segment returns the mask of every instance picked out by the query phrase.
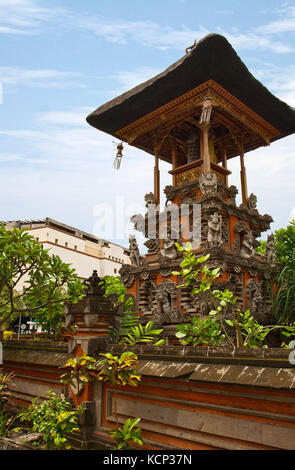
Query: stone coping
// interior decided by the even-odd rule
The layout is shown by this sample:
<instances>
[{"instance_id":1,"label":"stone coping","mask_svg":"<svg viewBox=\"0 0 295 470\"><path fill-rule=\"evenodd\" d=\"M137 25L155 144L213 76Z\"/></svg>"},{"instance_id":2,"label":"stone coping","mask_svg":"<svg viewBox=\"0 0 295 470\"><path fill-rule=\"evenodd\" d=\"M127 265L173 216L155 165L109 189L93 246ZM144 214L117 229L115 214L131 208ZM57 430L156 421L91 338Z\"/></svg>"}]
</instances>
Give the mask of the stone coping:
<instances>
[{"instance_id":1,"label":"stone coping","mask_svg":"<svg viewBox=\"0 0 295 470\"><path fill-rule=\"evenodd\" d=\"M138 355L139 359L149 360L166 361L193 363L207 363L256 366L282 368L290 368L295 370L295 366L290 364L289 359L289 355L292 350L281 348L242 348L220 347L208 347L178 346L161 346L157 347L149 344L132 346L124 345L108 344L107 351L113 354L119 354L128 350L132 351Z\"/></svg>"}]
</instances>

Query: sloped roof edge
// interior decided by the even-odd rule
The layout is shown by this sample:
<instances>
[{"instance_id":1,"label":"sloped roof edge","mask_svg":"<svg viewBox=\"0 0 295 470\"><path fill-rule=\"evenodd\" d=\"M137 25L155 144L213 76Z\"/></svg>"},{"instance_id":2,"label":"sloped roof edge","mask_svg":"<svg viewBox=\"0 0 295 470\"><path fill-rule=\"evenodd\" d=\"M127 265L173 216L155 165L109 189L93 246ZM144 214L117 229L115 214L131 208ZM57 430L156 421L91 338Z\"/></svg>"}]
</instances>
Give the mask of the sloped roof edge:
<instances>
[{"instance_id":1,"label":"sloped roof edge","mask_svg":"<svg viewBox=\"0 0 295 470\"><path fill-rule=\"evenodd\" d=\"M106 103L95 110L86 119L89 124L100 130L115 136L117 131L122 128L205 82L211 79L215 81L281 132L279 139L295 132L295 109L291 107L276 97L252 75L225 37L214 33L204 37L184 56L161 73Z\"/></svg>"}]
</instances>

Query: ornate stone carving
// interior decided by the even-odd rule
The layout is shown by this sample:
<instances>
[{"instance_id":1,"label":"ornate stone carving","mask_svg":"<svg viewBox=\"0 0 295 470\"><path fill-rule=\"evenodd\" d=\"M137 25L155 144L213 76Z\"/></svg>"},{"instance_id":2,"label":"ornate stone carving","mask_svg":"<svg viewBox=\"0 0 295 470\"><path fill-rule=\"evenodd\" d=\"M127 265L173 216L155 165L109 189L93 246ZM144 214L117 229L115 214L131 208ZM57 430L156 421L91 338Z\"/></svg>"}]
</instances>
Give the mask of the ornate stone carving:
<instances>
[{"instance_id":1,"label":"ornate stone carving","mask_svg":"<svg viewBox=\"0 0 295 470\"><path fill-rule=\"evenodd\" d=\"M171 185L167 185L164 189L163 191L166 197L166 201L165 206L167 206L168 202L172 202L173 198L174 198L175 188Z\"/></svg>"},{"instance_id":2,"label":"ornate stone carving","mask_svg":"<svg viewBox=\"0 0 295 470\"><path fill-rule=\"evenodd\" d=\"M212 195L216 193L217 191L217 185L218 183L216 174L211 172L209 172L205 174L201 174L199 179L200 189L204 198Z\"/></svg>"},{"instance_id":3,"label":"ornate stone carving","mask_svg":"<svg viewBox=\"0 0 295 470\"><path fill-rule=\"evenodd\" d=\"M84 285L86 286L86 293L88 294L103 295L104 293L103 281L102 280L98 275L97 270L93 270L92 274L89 278L84 281Z\"/></svg>"},{"instance_id":4,"label":"ornate stone carving","mask_svg":"<svg viewBox=\"0 0 295 470\"><path fill-rule=\"evenodd\" d=\"M154 321L161 323L173 323L179 321L180 317L180 313L178 308L176 306L177 297L176 290L176 284L170 280L163 280L162 283L156 286L156 295L157 307L154 313Z\"/></svg>"},{"instance_id":5,"label":"ornate stone carving","mask_svg":"<svg viewBox=\"0 0 295 470\"><path fill-rule=\"evenodd\" d=\"M223 242L222 237L222 216L217 213L219 212L215 212L214 214L210 216L208 223L208 227L207 240L209 248L219 247L221 246Z\"/></svg>"},{"instance_id":6,"label":"ornate stone carving","mask_svg":"<svg viewBox=\"0 0 295 470\"><path fill-rule=\"evenodd\" d=\"M131 235L129 237L130 261L132 266L140 266L142 263L139 251L137 242L135 237Z\"/></svg>"},{"instance_id":7,"label":"ornate stone carving","mask_svg":"<svg viewBox=\"0 0 295 470\"><path fill-rule=\"evenodd\" d=\"M97 314L85 314L83 317L85 325L89 328L90 328L95 325L95 322L96 324L99 318L99 315Z\"/></svg>"},{"instance_id":8,"label":"ornate stone carving","mask_svg":"<svg viewBox=\"0 0 295 470\"><path fill-rule=\"evenodd\" d=\"M130 220L134 225L135 230L136 230L144 234L145 236L145 219L142 214L134 214L130 219Z\"/></svg>"},{"instance_id":9,"label":"ornate stone carving","mask_svg":"<svg viewBox=\"0 0 295 470\"><path fill-rule=\"evenodd\" d=\"M236 305L237 308L241 308L244 302L243 293L243 284L239 273L234 272L229 274L227 280L227 287L234 295L234 297L238 297L238 299Z\"/></svg>"},{"instance_id":10,"label":"ornate stone carving","mask_svg":"<svg viewBox=\"0 0 295 470\"><path fill-rule=\"evenodd\" d=\"M245 259L248 259L252 257L255 253L255 249L254 244L255 240L251 230L248 230L244 235L241 246L240 256Z\"/></svg>"},{"instance_id":11,"label":"ornate stone carving","mask_svg":"<svg viewBox=\"0 0 295 470\"><path fill-rule=\"evenodd\" d=\"M151 193L148 193L144 196L145 204L146 202L145 207L148 208L149 206L149 204L156 204L155 197L153 192L149 192Z\"/></svg>"},{"instance_id":12,"label":"ornate stone carving","mask_svg":"<svg viewBox=\"0 0 295 470\"><path fill-rule=\"evenodd\" d=\"M257 208L257 198L255 194L253 193L252 192L248 198L247 205L250 212L252 212L256 210Z\"/></svg>"},{"instance_id":13,"label":"ornate stone carving","mask_svg":"<svg viewBox=\"0 0 295 470\"><path fill-rule=\"evenodd\" d=\"M123 264L120 269L119 272L122 281L126 287L131 287L134 281L134 275L133 268L131 265Z\"/></svg>"},{"instance_id":14,"label":"ornate stone carving","mask_svg":"<svg viewBox=\"0 0 295 470\"><path fill-rule=\"evenodd\" d=\"M167 238L168 239L163 239L163 243L162 248L160 252L163 257L165 258L169 258L170 260L174 260L177 258L178 254L175 244L175 241Z\"/></svg>"},{"instance_id":15,"label":"ornate stone carving","mask_svg":"<svg viewBox=\"0 0 295 470\"><path fill-rule=\"evenodd\" d=\"M155 254L159 252L160 248L160 241L157 237L157 239L150 239L145 242L144 241L144 245L148 248L148 254Z\"/></svg>"},{"instance_id":16,"label":"ornate stone carving","mask_svg":"<svg viewBox=\"0 0 295 470\"><path fill-rule=\"evenodd\" d=\"M154 310L155 309L157 304L156 301L156 290L155 285L152 281L148 280L143 282L140 286L139 291L139 311L143 314L151 314Z\"/></svg>"},{"instance_id":17,"label":"ornate stone carving","mask_svg":"<svg viewBox=\"0 0 295 470\"><path fill-rule=\"evenodd\" d=\"M246 288L247 302L247 306L250 310L251 314L259 321L263 320L264 315L263 308L263 299L261 286L256 279L250 279L247 283Z\"/></svg>"},{"instance_id":18,"label":"ornate stone carving","mask_svg":"<svg viewBox=\"0 0 295 470\"><path fill-rule=\"evenodd\" d=\"M276 264L275 242L274 236L273 233L268 236L267 241L265 256L268 267L272 269L275 268Z\"/></svg>"}]
</instances>

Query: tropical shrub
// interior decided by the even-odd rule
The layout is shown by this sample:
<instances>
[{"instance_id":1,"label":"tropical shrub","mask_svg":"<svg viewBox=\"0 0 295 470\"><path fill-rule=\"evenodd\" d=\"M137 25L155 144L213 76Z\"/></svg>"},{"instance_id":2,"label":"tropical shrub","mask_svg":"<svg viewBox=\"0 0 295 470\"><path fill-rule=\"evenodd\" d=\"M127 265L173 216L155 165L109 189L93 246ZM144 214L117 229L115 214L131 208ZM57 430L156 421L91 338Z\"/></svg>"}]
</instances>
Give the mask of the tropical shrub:
<instances>
[{"instance_id":1,"label":"tropical shrub","mask_svg":"<svg viewBox=\"0 0 295 470\"><path fill-rule=\"evenodd\" d=\"M115 415L117 426L118 427L117 398L117 387L129 385L132 386L137 386L141 378L140 374L136 372L135 368L138 361L137 355L132 352L123 352L120 357L114 356L110 353L104 354L99 354L105 358L100 360L97 364L98 373L96 378L100 381L109 382L114 388L114 395Z\"/></svg>"},{"instance_id":2,"label":"tropical shrub","mask_svg":"<svg viewBox=\"0 0 295 470\"><path fill-rule=\"evenodd\" d=\"M63 383L71 385L77 389L77 396L82 390L84 385L92 381L97 376L96 365L97 360L85 354L74 358L69 359L66 363L62 368L66 368L69 370L61 375L60 380Z\"/></svg>"},{"instance_id":3,"label":"tropical shrub","mask_svg":"<svg viewBox=\"0 0 295 470\"><path fill-rule=\"evenodd\" d=\"M177 331L175 335L183 345L188 345L190 344L194 346L201 345L221 346L225 338L225 334L221 331L220 325L217 318L213 318L209 317L202 319L198 317L192 317L191 322L187 324L181 325L177 325L176 328Z\"/></svg>"},{"instance_id":4,"label":"tropical shrub","mask_svg":"<svg viewBox=\"0 0 295 470\"><path fill-rule=\"evenodd\" d=\"M206 319L202 320L196 317L189 324L178 326L176 336L181 340L182 344L200 344L204 343L215 344L221 341L227 341L232 347L268 347L264 342L268 334L273 330L278 329L282 330L282 334L289 337L295 334L295 324L266 325L261 325L254 319L249 310L243 312L235 307L237 299L229 289L221 290L212 288L212 281L216 279L219 275L219 267L211 270L204 264L209 258L210 255L197 258L191 249L191 244L186 244L185 249L176 243L178 251L184 251L184 259L180 266L182 268L180 272L173 273L184 277L184 283L177 287L193 285L192 295L197 295L202 292L207 292L214 306L209 313L209 317L215 317L215 323ZM229 334L224 323L234 328L235 334L235 339ZM225 311L231 315L233 319L226 319L221 316Z\"/></svg>"},{"instance_id":5,"label":"tropical shrub","mask_svg":"<svg viewBox=\"0 0 295 470\"><path fill-rule=\"evenodd\" d=\"M14 417L9 415L5 410L5 406L7 402L10 395L9 384L15 375L11 372L12 373L5 373L2 371L0 371L0 437L6 437L15 419Z\"/></svg>"},{"instance_id":6,"label":"tropical shrub","mask_svg":"<svg viewBox=\"0 0 295 470\"><path fill-rule=\"evenodd\" d=\"M152 342L154 346L165 344L165 340L158 338L164 329L156 329L154 322L151 321L144 325L140 321L140 317L133 311L134 303L131 297L126 296L126 289L121 280L117 277L109 276L105 276L103 280L106 291L105 296L114 296L115 294L117 308L121 307L121 312L120 325L119 329L111 328L109 333L111 337L116 343L134 345L134 344Z\"/></svg>"},{"instance_id":7,"label":"tropical shrub","mask_svg":"<svg viewBox=\"0 0 295 470\"><path fill-rule=\"evenodd\" d=\"M48 313L48 320L53 316L61 316L61 305L66 301L76 302L84 296L84 285L69 264L63 263L58 256L50 255L46 249L24 230L14 228L8 231L2 223L0 229L0 330L15 317L29 312L34 315L41 311L44 315L44 308ZM21 292L16 291L17 283L24 281L24 286Z\"/></svg>"},{"instance_id":8,"label":"tropical shrub","mask_svg":"<svg viewBox=\"0 0 295 470\"><path fill-rule=\"evenodd\" d=\"M144 445L141 436L141 429L136 427L140 420L141 419L137 417L133 419L129 418L124 422L123 428L118 428L107 432L111 437L115 439L117 446L113 449L115 450L130 449L130 441L140 445Z\"/></svg>"},{"instance_id":9,"label":"tropical shrub","mask_svg":"<svg viewBox=\"0 0 295 470\"><path fill-rule=\"evenodd\" d=\"M47 399L41 402L39 397L32 400L31 405L24 411L18 415L20 421L30 423L34 432L42 433L43 437L42 439L43 447L48 450L61 449L70 449L71 447L68 441L68 436L70 433L79 429L78 424L78 419L85 409L82 406L72 409L72 404L66 401L64 396L58 397L54 392L49 391Z\"/></svg>"}]
</instances>

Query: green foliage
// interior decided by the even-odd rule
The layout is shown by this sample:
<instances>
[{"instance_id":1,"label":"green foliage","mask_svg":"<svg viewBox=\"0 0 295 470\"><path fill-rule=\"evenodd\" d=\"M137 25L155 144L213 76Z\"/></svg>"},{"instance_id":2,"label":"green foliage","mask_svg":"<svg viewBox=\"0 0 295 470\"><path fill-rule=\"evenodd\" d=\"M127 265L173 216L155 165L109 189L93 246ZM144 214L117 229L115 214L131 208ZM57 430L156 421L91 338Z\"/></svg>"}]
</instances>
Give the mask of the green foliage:
<instances>
[{"instance_id":1,"label":"green foliage","mask_svg":"<svg viewBox=\"0 0 295 470\"><path fill-rule=\"evenodd\" d=\"M137 386L142 376L136 372L135 368L138 362L137 356L132 352L125 352L119 357L109 353L105 354L99 354L105 358L97 363L98 372L97 379L101 381L108 382L113 386L115 391L114 395L115 413L117 428L118 428L117 398L116 389L119 386L124 386L128 385L133 386Z\"/></svg>"},{"instance_id":2,"label":"green foliage","mask_svg":"<svg viewBox=\"0 0 295 470\"><path fill-rule=\"evenodd\" d=\"M112 450L130 449L130 441L143 446L143 442L141 436L141 432L140 428L135 427L141 419L137 417L133 419L129 418L125 421L123 428L118 428L114 430L107 432L111 437L115 439L117 446Z\"/></svg>"},{"instance_id":3,"label":"green foliage","mask_svg":"<svg viewBox=\"0 0 295 470\"><path fill-rule=\"evenodd\" d=\"M154 329L154 322L149 322L145 325L140 324L140 317L133 311L134 303L132 298L126 296L126 288L120 279L110 276L106 276L102 279L106 279L107 287L105 296L109 296L113 294L117 295L117 307L123 304L123 309L122 316L120 320L120 326L119 330L112 328L109 335L119 344L126 344L133 345L139 343L153 342L154 346L159 346L166 342L162 339L158 339L159 335L162 333L163 329Z\"/></svg>"},{"instance_id":4,"label":"green foliage","mask_svg":"<svg viewBox=\"0 0 295 470\"><path fill-rule=\"evenodd\" d=\"M78 429L78 417L83 413L84 409L81 405L77 409L72 409L71 404L67 401L66 401L64 396L58 397L54 392L49 391L47 400L40 402L39 398L33 399L31 404L26 410L19 414L20 421L31 423L33 432L38 432L43 434L43 440L45 448L49 450L58 449L69 449L70 445L68 443L68 434Z\"/></svg>"},{"instance_id":5,"label":"green foliage","mask_svg":"<svg viewBox=\"0 0 295 470\"><path fill-rule=\"evenodd\" d=\"M295 320L295 220L292 220L286 228L282 228L274 232L276 258L278 269L273 273L272 277L268 283L268 288L266 292L272 304L272 314L274 322L278 324Z\"/></svg>"},{"instance_id":6,"label":"green foliage","mask_svg":"<svg viewBox=\"0 0 295 470\"><path fill-rule=\"evenodd\" d=\"M93 381L97 374L96 371L96 360L92 357L91 357L84 354L74 358L69 359L63 367L69 369L65 373L61 375L60 380L63 383L72 385L77 387L77 395L82 391L83 385Z\"/></svg>"},{"instance_id":7,"label":"green foliage","mask_svg":"<svg viewBox=\"0 0 295 470\"><path fill-rule=\"evenodd\" d=\"M219 323L216 318L208 317L202 320L201 318L197 317L193 317L190 323L183 325L177 325L176 327L177 333L174 335L180 340L181 344L188 345L190 344L194 346L206 344L207 345L216 346L220 346L225 339L225 335L222 331L220 327Z\"/></svg>"},{"instance_id":8,"label":"green foliage","mask_svg":"<svg viewBox=\"0 0 295 470\"><path fill-rule=\"evenodd\" d=\"M117 277L113 276L105 275L102 279L101 285L103 285L105 289L105 294L103 296L108 297L112 294L116 295L119 301L119 303L124 302L124 297L126 293L126 288L121 280L121 279L118 275Z\"/></svg>"},{"instance_id":9,"label":"green foliage","mask_svg":"<svg viewBox=\"0 0 295 470\"><path fill-rule=\"evenodd\" d=\"M200 318L194 317L189 324L176 326L177 330L176 335L183 344L205 344L220 345L225 339L231 346L244 347L268 347L264 343L267 336L273 329L281 329L283 335L291 337L295 334L295 323L290 325L283 324L277 325L269 325L265 326L260 324L254 319L249 310L247 310L243 313L234 307L238 299L227 289L222 291L218 289L212 289L211 282L219 276L219 268L211 270L202 264L209 259L209 255L198 258L192 251L190 244L187 244L184 250L184 261L181 266L182 270L174 273L182 276L185 281L183 285L198 285L192 289L192 294L196 295L207 290L214 307L209 314L209 318L202 320ZM224 322L229 326L235 328L235 341L233 341L225 327ZM229 313L233 319L224 319L221 314L225 312ZM179 251L184 249L176 244Z\"/></svg>"},{"instance_id":10,"label":"green foliage","mask_svg":"<svg viewBox=\"0 0 295 470\"><path fill-rule=\"evenodd\" d=\"M5 410L5 406L8 400L10 393L9 388L9 384L14 377L14 373L5 373L2 371L0 371L0 437L6 437L15 419L13 416L9 416Z\"/></svg>"},{"instance_id":11,"label":"green foliage","mask_svg":"<svg viewBox=\"0 0 295 470\"><path fill-rule=\"evenodd\" d=\"M17 315L30 312L38 316L38 312L44 316L43 309L47 309L49 318L56 315L61 316L61 310L52 306L61 305L66 299L74 303L84 297L84 288L83 284L69 264L63 263L59 257L55 255L51 256L47 250L25 231L15 228L7 231L2 223L0 229L0 327ZM15 291L18 283L26 278L22 292Z\"/></svg>"},{"instance_id":12,"label":"green foliage","mask_svg":"<svg viewBox=\"0 0 295 470\"><path fill-rule=\"evenodd\" d=\"M0 409L3 409L5 404L6 403L8 399L10 394L9 389L9 384L15 375L12 372L8 373L4 373L4 372L0 370Z\"/></svg>"},{"instance_id":13,"label":"green foliage","mask_svg":"<svg viewBox=\"0 0 295 470\"><path fill-rule=\"evenodd\" d=\"M124 386L126 385L137 386L141 376L136 372L135 368L137 364L138 359L136 355L132 352L123 352L120 357L114 356L110 353L104 354L99 354L105 358L97 362L97 371L98 369L97 380L109 382L114 386Z\"/></svg>"},{"instance_id":14,"label":"green foliage","mask_svg":"<svg viewBox=\"0 0 295 470\"><path fill-rule=\"evenodd\" d=\"M7 437L8 434L16 418L14 416L10 416L1 409L0 410L0 437Z\"/></svg>"},{"instance_id":15,"label":"green foliage","mask_svg":"<svg viewBox=\"0 0 295 470\"><path fill-rule=\"evenodd\" d=\"M185 282L177 287L187 286L191 286L197 282L199 284L198 287L193 289L192 296L198 293L207 291L211 288L211 284L213 280L219 277L220 272L220 268L218 268L211 270L204 264L209 258L211 256L209 254L205 256L197 258L192 250L191 243L189 242L183 247L177 243L174 243L179 251L183 252L183 261L180 263L181 271L173 271L172 274L177 275L184 276Z\"/></svg>"},{"instance_id":16,"label":"green foliage","mask_svg":"<svg viewBox=\"0 0 295 470\"><path fill-rule=\"evenodd\" d=\"M256 249L256 252L262 255L265 255L266 250L267 242L263 240L259 240L259 245Z\"/></svg>"},{"instance_id":17,"label":"green foliage","mask_svg":"<svg viewBox=\"0 0 295 470\"><path fill-rule=\"evenodd\" d=\"M125 333L119 332L119 336L120 338L118 342L120 344L126 344L133 345L139 343L149 343L155 341L153 344L155 346L159 346L165 344L165 339L154 340L162 333L163 329L154 329L154 322L150 321L144 326L139 323L135 326L130 327L127 331L126 328L124 332Z\"/></svg>"},{"instance_id":18,"label":"green foliage","mask_svg":"<svg viewBox=\"0 0 295 470\"><path fill-rule=\"evenodd\" d=\"M248 308L243 314L239 309L236 313L235 317L236 316L235 320L224 320L228 325L234 328L239 331L240 336L242 339L240 346L256 348L257 347L268 347L264 343L267 335L274 329L281 329L283 335L287 336L291 336L295 334L295 324L291 326L283 325L262 325L257 322L251 314Z\"/></svg>"}]
</instances>

